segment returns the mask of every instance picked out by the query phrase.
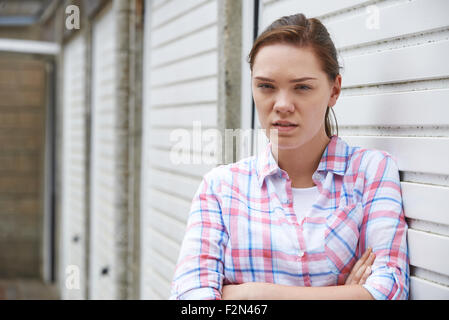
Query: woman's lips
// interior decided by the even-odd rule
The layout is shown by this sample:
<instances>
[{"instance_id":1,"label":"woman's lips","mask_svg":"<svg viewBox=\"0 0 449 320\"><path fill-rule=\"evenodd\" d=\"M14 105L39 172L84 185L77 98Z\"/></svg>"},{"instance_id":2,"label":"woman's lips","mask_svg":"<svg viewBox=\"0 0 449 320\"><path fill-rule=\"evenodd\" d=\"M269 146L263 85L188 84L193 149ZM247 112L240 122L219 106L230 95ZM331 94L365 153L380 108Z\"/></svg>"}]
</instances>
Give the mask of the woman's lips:
<instances>
[{"instance_id":1,"label":"woman's lips","mask_svg":"<svg viewBox=\"0 0 449 320\"><path fill-rule=\"evenodd\" d=\"M285 126L277 125L273 125L274 128L278 129L279 132L288 132L292 131L298 127L297 125L293 126Z\"/></svg>"}]
</instances>

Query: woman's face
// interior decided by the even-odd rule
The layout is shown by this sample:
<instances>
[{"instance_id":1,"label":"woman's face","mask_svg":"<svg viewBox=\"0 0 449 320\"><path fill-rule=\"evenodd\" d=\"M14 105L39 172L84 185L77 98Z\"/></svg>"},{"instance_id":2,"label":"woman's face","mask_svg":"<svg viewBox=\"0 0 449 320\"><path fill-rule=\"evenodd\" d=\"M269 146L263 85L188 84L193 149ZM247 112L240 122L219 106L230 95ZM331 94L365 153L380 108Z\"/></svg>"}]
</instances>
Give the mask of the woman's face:
<instances>
[{"instance_id":1,"label":"woman's face","mask_svg":"<svg viewBox=\"0 0 449 320\"><path fill-rule=\"evenodd\" d=\"M270 129L278 129L277 141L270 140L281 149L297 148L310 140L317 135L322 135L326 137L324 121L327 106L335 105L341 86L341 75L337 76L334 84L330 83L326 74L321 68L319 62L310 48L300 48L286 44L274 44L262 47L256 55L252 72L252 86L253 96L261 125L266 130L266 134L270 139ZM297 126L281 127L274 124L279 120L288 121Z\"/></svg>"}]
</instances>

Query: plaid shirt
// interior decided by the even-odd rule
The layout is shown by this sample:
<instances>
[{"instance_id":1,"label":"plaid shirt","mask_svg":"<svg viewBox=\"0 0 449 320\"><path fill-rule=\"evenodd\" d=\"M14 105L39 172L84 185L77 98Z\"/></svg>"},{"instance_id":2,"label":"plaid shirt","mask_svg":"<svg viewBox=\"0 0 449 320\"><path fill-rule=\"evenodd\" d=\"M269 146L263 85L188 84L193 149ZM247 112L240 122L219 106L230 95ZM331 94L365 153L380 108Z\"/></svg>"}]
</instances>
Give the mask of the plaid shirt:
<instances>
[{"instance_id":1,"label":"plaid shirt","mask_svg":"<svg viewBox=\"0 0 449 320\"><path fill-rule=\"evenodd\" d=\"M249 282L265 282L296 286L325 286L342 285L356 262L369 246L376 255L371 274L363 285L375 299L408 299L409 287L409 260L406 236L408 230L403 210L398 166L394 157L385 151L350 146L335 134L331 139L312 178L321 193L312 209L302 221L298 220L293 210L291 182L286 171L279 167L271 152L271 143L257 156L248 157L235 163L219 166L209 171L204 177L193 199L186 230L172 284L171 299L221 299L222 285ZM281 191L272 184L275 179L281 179Z\"/></svg>"}]
</instances>

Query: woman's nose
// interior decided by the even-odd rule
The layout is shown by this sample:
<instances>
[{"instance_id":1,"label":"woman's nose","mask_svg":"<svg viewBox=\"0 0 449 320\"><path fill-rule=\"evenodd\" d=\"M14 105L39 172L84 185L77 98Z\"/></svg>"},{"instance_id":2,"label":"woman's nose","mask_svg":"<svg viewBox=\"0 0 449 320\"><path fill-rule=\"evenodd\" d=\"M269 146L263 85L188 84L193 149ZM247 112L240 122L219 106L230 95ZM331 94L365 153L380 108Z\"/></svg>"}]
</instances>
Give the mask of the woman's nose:
<instances>
[{"instance_id":1,"label":"woman's nose","mask_svg":"<svg viewBox=\"0 0 449 320\"><path fill-rule=\"evenodd\" d=\"M273 109L277 112L283 113L288 112L293 112L294 110L294 105L291 99L289 99L288 95L284 94L279 94L278 97L277 96Z\"/></svg>"}]
</instances>

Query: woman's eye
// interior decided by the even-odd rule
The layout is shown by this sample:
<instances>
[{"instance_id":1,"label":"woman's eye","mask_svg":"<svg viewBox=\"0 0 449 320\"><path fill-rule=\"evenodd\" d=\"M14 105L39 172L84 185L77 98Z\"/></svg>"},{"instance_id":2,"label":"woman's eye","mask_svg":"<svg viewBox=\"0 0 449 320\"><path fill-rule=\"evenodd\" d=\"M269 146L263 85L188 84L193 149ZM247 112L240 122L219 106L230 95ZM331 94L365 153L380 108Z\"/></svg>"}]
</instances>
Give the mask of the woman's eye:
<instances>
[{"instance_id":1,"label":"woman's eye","mask_svg":"<svg viewBox=\"0 0 449 320\"><path fill-rule=\"evenodd\" d=\"M266 84L259 84L258 87L261 88L268 88L272 89L274 87L272 85Z\"/></svg>"},{"instance_id":2,"label":"woman's eye","mask_svg":"<svg viewBox=\"0 0 449 320\"><path fill-rule=\"evenodd\" d=\"M268 84L259 84L258 87L264 89L274 89L274 87L272 85ZM311 89L310 87L305 85L303 85L295 87L295 91L297 89L304 90L306 91Z\"/></svg>"}]
</instances>

